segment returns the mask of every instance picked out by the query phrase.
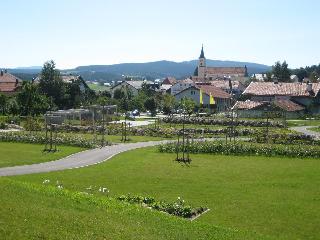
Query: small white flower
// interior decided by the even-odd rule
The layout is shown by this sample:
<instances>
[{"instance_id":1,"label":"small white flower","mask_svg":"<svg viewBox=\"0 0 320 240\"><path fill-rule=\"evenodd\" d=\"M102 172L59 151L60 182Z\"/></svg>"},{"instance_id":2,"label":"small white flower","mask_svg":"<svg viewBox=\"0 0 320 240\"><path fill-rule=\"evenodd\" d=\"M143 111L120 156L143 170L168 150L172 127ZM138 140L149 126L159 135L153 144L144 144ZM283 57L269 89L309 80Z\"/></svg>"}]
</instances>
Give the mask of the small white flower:
<instances>
[{"instance_id":1,"label":"small white flower","mask_svg":"<svg viewBox=\"0 0 320 240\"><path fill-rule=\"evenodd\" d=\"M59 189L63 189L63 186L62 185L58 185L57 188Z\"/></svg>"},{"instance_id":2,"label":"small white flower","mask_svg":"<svg viewBox=\"0 0 320 240\"><path fill-rule=\"evenodd\" d=\"M50 183L50 180L49 179L45 179L43 182L43 184Z\"/></svg>"},{"instance_id":3,"label":"small white flower","mask_svg":"<svg viewBox=\"0 0 320 240\"><path fill-rule=\"evenodd\" d=\"M105 193L109 193L109 190L108 189L104 187L100 187L99 190L99 192Z\"/></svg>"}]
</instances>

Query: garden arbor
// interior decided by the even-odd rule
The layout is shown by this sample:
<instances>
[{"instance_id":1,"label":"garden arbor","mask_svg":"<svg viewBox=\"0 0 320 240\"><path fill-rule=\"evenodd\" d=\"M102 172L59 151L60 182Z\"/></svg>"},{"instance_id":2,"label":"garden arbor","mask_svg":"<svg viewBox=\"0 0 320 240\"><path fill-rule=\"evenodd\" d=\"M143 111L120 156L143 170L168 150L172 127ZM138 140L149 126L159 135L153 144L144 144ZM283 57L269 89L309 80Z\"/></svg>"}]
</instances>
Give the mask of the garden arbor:
<instances>
[{"instance_id":1,"label":"garden arbor","mask_svg":"<svg viewBox=\"0 0 320 240\"><path fill-rule=\"evenodd\" d=\"M97 132L100 132L102 135L100 143L101 146L105 146L105 136L106 130L105 125L112 121L112 117L117 111L117 105L92 105L88 108L74 109L51 111L47 112L44 116L45 119L46 143L44 151L56 151L57 134L60 129L71 130L78 125L80 129L84 124L88 127L85 129L91 129L94 136L94 141L98 144L97 136Z\"/></svg>"}]
</instances>

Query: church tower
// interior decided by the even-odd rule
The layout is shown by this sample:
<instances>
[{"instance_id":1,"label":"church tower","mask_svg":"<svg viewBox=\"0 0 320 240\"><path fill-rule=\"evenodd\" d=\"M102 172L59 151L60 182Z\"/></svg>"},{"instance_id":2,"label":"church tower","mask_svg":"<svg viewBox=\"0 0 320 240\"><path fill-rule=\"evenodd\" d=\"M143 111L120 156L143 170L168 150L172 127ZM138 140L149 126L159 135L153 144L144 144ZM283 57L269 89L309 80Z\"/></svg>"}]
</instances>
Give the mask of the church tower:
<instances>
[{"instance_id":1,"label":"church tower","mask_svg":"<svg viewBox=\"0 0 320 240\"><path fill-rule=\"evenodd\" d=\"M199 58L198 67L198 77L204 79L206 74L206 60L204 55L203 44L202 46L201 53Z\"/></svg>"}]
</instances>

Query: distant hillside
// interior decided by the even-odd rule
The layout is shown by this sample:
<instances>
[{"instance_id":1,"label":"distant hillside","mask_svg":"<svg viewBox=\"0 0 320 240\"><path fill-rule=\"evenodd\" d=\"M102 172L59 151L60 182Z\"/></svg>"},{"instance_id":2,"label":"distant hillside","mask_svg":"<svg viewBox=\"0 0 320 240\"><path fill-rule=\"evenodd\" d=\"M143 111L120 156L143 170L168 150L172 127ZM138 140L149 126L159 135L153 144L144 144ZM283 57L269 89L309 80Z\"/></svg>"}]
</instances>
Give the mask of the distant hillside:
<instances>
[{"instance_id":1,"label":"distant hillside","mask_svg":"<svg viewBox=\"0 0 320 240\"><path fill-rule=\"evenodd\" d=\"M181 79L192 75L197 65L198 60L193 60L191 61L178 62L166 61L161 61L142 63L126 63L110 65L101 65L79 66L74 69L62 70L63 73L71 73L80 75L87 80L95 80L104 82L108 82L116 80L121 80L123 75L144 77L151 80L172 76L178 79ZM269 71L271 67L266 65L247 62L227 61L213 60L207 59L207 66L220 67L242 67L247 66L249 74L258 73ZM40 72L40 68L16 68L9 71L28 80Z\"/></svg>"}]
</instances>

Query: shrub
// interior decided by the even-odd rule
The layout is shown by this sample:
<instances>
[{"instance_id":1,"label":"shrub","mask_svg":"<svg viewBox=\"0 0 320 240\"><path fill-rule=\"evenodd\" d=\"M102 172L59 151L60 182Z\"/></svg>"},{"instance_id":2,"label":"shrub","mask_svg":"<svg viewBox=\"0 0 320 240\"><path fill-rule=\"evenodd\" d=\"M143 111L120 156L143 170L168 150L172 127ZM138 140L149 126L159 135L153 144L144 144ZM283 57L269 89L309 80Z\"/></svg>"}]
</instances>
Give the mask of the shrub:
<instances>
[{"instance_id":1,"label":"shrub","mask_svg":"<svg viewBox=\"0 0 320 240\"><path fill-rule=\"evenodd\" d=\"M0 125L0 129L3 129L1 130L6 129L9 127L3 122L1 122Z\"/></svg>"},{"instance_id":2,"label":"shrub","mask_svg":"<svg viewBox=\"0 0 320 240\"><path fill-rule=\"evenodd\" d=\"M47 141L44 135L31 135L26 133L22 133L11 132L7 133L0 133L0 141L7 142L17 142L28 143L45 144ZM81 147L88 148L93 148L97 147L95 143L91 141L88 141L80 137L72 137L65 135L60 136L56 138L55 143L58 145L65 145Z\"/></svg>"},{"instance_id":3,"label":"shrub","mask_svg":"<svg viewBox=\"0 0 320 240\"><path fill-rule=\"evenodd\" d=\"M185 204L185 201L179 197L178 198L175 202L170 203L163 201L157 201L152 197L145 197L137 195L137 196L132 195L128 194L129 195L123 195L117 198L118 200L126 202L133 204L141 204L156 210L165 212L169 214L181 217L187 218L191 218L202 213L203 212L207 210L208 209L203 207L197 208L193 208L190 206Z\"/></svg>"},{"instance_id":4,"label":"shrub","mask_svg":"<svg viewBox=\"0 0 320 240\"><path fill-rule=\"evenodd\" d=\"M228 126L232 125L239 126L261 127L266 127L267 125L271 127L277 127L281 128L285 127L283 123L273 121L269 121L268 123L265 121L244 120L242 120L233 121L230 119L219 119L215 118L197 117L192 117L186 116L185 118L181 117L168 117L161 119L166 123L171 123L182 124L183 122L186 124L208 125L217 125Z\"/></svg>"},{"instance_id":5,"label":"shrub","mask_svg":"<svg viewBox=\"0 0 320 240\"><path fill-rule=\"evenodd\" d=\"M30 131L41 131L43 125L40 120L35 118L29 117L27 117L26 122L25 121L24 126L25 130Z\"/></svg>"},{"instance_id":6,"label":"shrub","mask_svg":"<svg viewBox=\"0 0 320 240\"><path fill-rule=\"evenodd\" d=\"M301 157L302 158L309 157L316 158L320 158L320 148L315 146L308 146L286 145L277 145L259 144L247 143L243 142L231 143L226 143L222 141L218 141L212 142L207 141L199 143L199 142L190 143L188 151L195 154L202 153L216 154L231 155L251 155L274 156ZM178 145L175 143L169 143L167 144L159 145L158 148L159 152L174 153L179 149L179 151L182 151L182 144Z\"/></svg>"}]
</instances>

